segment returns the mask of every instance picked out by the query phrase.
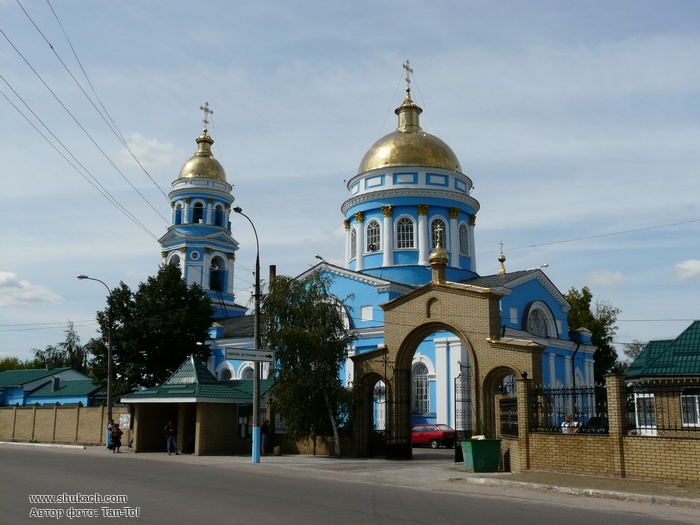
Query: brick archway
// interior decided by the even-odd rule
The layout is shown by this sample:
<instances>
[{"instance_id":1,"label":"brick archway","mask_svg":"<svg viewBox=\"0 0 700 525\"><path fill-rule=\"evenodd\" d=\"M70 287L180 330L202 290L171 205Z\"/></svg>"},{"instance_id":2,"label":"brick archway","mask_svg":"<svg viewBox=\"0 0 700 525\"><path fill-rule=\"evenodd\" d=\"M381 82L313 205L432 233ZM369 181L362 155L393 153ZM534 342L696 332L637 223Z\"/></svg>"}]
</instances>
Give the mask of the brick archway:
<instances>
[{"instance_id":1,"label":"brick archway","mask_svg":"<svg viewBox=\"0 0 700 525\"><path fill-rule=\"evenodd\" d=\"M492 289L451 283L431 283L382 305L385 318L384 347L354 356L355 387L360 391L354 428L355 452L358 456L369 456L369 433L371 429L371 409L369 389L380 376L386 385L387 409L386 434L387 438L386 457L396 459L408 459L412 458L411 439L411 364L418 345L427 337L438 331L450 331L465 345L471 361L472 373L473 421L483 421L488 425L485 431L494 435L498 432L495 419L494 401L484 402L484 394L492 389L485 384L486 378L495 378L504 371L527 371L532 379L541 378L541 354L545 347L525 341L503 340L500 333L500 300L502 293Z\"/></svg>"}]
</instances>

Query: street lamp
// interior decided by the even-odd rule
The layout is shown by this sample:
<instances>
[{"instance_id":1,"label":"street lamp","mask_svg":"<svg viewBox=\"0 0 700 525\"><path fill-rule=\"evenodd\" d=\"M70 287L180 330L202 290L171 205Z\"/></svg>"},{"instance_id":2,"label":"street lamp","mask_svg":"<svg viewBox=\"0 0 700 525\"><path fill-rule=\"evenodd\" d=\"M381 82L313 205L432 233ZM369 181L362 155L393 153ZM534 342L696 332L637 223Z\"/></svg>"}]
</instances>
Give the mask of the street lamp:
<instances>
[{"instance_id":1,"label":"street lamp","mask_svg":"<svg viewBox=\"0 0 700 525\"><path fill-rule=\"evenodd\" d=\"M261 346L260 340L260 252L259 241L257 231L253 222L243 211L241 207L234 207L233 211L245 217L251 225L253 229L256 241L255 285L254 300L254 350L259 350ZM253 411L252 454L252 463L260 463L260 423L259 419L260 403L260 362L256 360L254 364L253 393Z\"/></svg>"},{"instance_id":2,"label":"street lamp","mask_svg":"<svg viewBox=\"0 0 700 525\"><path fill-rule=\"evenodd\" d=\"M108 421L112 420L112 331L113 319L111 290L106 283L99 279L94 278L81 274L76 276L78 280L90 280L98 282L105 286L108 292L108 343L107 366L107 417Z\"/></svg>"}]
</instances>

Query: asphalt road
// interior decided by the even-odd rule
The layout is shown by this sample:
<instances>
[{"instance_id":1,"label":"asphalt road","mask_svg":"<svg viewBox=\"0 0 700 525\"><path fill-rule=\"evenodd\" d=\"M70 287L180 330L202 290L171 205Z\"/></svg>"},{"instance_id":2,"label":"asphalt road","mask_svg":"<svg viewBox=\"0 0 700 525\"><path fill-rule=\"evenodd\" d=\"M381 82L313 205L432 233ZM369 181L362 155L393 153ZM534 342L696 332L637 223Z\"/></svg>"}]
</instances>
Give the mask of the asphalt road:
<instances>
[{"instance_id":1,"label":"asphalt road","mask_svg":"<svg viewBox=\"0 0 700 525\"><path fill-rule=\"evenodd\" d=\"M0 445L0 524L70 523L166 524L334 524L498 524L539 525L551 523L637 525L700 522L696 510L657 507L652 514L638 505L485 487L466 486L445 480L415 479L402 483L391 483L381 476L367 476L373 467L364 467L361 478L351 466L328 470L305 467L301 461L294 469L268 463L252 464L247 460L232 461L228 458L177 456L162 454L113 454L103 449L71 449ZM50 495L65 499L61 502L30 502L29 498L36 495ZM421 470L406 471L411 476L420 476ZM377 472L384 468L377 463Z\"/></svg>"}]
</instances>

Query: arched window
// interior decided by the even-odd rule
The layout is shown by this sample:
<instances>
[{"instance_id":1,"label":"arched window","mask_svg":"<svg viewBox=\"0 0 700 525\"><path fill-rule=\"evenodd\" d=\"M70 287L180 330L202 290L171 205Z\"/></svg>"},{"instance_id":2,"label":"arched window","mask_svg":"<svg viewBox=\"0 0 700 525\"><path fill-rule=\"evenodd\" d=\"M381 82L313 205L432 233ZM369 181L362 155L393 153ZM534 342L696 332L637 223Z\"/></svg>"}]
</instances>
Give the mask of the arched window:
<instances>
[{"instance_id":1,"label":"arched window","mask_svg":"<svg viewBox=\"0 0 700 525\"><path fill-rule=\"evenodd\" d=\"M196 224L203 222L203 204L200 202L198 202L194 204L193 209L193 223Z\"/></svg>"},{"instance_id":2,"label":"arched window","mask_svg":"<svg viewBox=\"0 0 700 525\"><path fill-rule=\"evenodd\" d=\"M224 291L226 271L224 260L219 256L212 258L210 270L209 289L215 291Z\"/></svg>"},{"instance_id":3,"label":"arched window","mask_svg":"<svg viewBox=\"0 0 700 525\"><path fill-rule=\"evenodd\" d=\"M542 301L535 301L529 305L525 312L524 326L524 330L533 335L544 338L557 336L557 326L554 317L546 303Z\"/></svg>"},{"instance_id":4,"label":"arched window","mask_svg":"<svg viewBox=\"0 0 700 525\"><path fill-rule=\"evenodd\" d=\"M241 375L241 379L251 380L254 379L254 369L249 367L247 367L242 371Z\"/></svg>"},{"instance_id":5,"label":"arched window","mask_svg":"<svg viewBox=\"0 0 700 525\"><path fill-rule=\"evenodd\" d=\"M437 218L432 221L431 226L431 249L434 249L436 247L438 235L438 227L440 230L440 239L442 248L446 250L449 249L449 244L448 242L449 238L446 223L441 218Z\"/></svg>"},{"instance_id":6,"label":"arched window","mask_svg":"<svg viewBox=\"0 0 700 525\"><path fill-rule=\"evenodd\" d=\"M224 217L225 219L224 209L222 205L218 204L215 208L214 213L214 224L217 226L223 227L224 225Z\"/></svg>"},{"instance_id":7,"label":"arched window","mask_svg":"<svg viewBox=\"0 0 700 525\"><path fill-rule=\"evenodd\" d=\"M356 229L353 228L350 233L350 259L355 259L357 255L357 233Z\"/></svg>"},{"instance_id":8,"label":"arched window","mask_svg":"<svg viewBox=\"0 0 700 525\"><path fill-rule=\"evenodd\" d=\"M396 224L396 243L397 249L401 249L414 248L414 223L412 219L408 217L400 217Z\"/></svg>"},{"instance_id":9,"label":"arched window","mask_svg":"<svg viewBox=\"0 0 700 525\"><path fill-rule=\"evenodd\" d=\"M366 252L373 252L377 251L381 249L381 242L380 225L378 220L372 220L367 223L366 232L367 232L366 239Z\"/></svg>"},{"instance_id":10,"label":"arched window","mask_svg":"<svg viewBox=\"0 0 700 525\"><path fill-rule=\"evenodd\" d=\"M418 363L413 369L412 414L426 414L430 412L429 408L429 392L428 369L423 363Z\"/></svg>"},{"instance_id":11,"label":"arched window","mask_svg":"<svg viewBox=\"0 0 700 525\"><path fill-rule=\"evenodd\" d=\"M462 255L469 255L469 245L468 238L469 240L468 228L466 224L462 223L459 227L459 253Z\"/></svg>"},{"instance_id":12,"label":"arched window","mask_svg":"<svg viewBox=\"0 0 700 525\"><path fill-rule=\"evenodd\" d=\"M175 207L174 218L174 224L177 225L182 224L182 218L183 208L181 203L177 203Z\"/></svg>"},{"instance_id":13,"label":"arched window","mask_svg":"<svg viewBox=\"0 0 700 525\"><path fill-rule=\"evenodd\" d=\"M226 368L220 372L220 378L218 378L222 381L227 381L231 380L232 376L230 369Z\"/></svg>"}]
</instances>

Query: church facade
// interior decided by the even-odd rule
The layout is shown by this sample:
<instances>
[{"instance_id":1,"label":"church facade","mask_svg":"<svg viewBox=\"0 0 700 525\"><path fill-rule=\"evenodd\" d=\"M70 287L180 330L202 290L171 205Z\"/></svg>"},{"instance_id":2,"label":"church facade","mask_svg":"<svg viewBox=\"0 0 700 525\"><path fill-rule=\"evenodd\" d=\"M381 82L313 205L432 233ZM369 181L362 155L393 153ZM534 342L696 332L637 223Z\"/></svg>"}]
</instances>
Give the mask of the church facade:
<instances>
[{"instance_id":1,"label":"church facade","mask_svg":"<svg viewBox=\"0 0 700 525\"><path fill-rule=\"evenodd\" d=\"M410 446L410 426L420 423L444 423L465 432L496 430L497 398L514 397L518 379L528 377L538 384L563 387L593 384L593 347L588 332L571 330L567 323L568 302L540 268L507 272L503 253L499 256L500 272L484 276L477 272L475 231L480 204L470 195L473 185L450 146L420 127L421 109L411 100L410 69L406 63L406 96L396 111L398 128L373 144L361 160L357 174L347 181L348 196L341 206L346 234L342 267L323 261L298 277L317 271L333 277L331 293L345 303L348 327L357 335L341 376L345 384L366 390L359 441L362 453L371 453L370 434L401 429L399 440ZM252 323L233 302L233 261L238 245L231 235L227 217L234 196L219 164L210 155L211 138L205 132L197 140L200 150L185 166L172 188L173 225L161 240L165 263L179 264L187 281L201 284L220 307L217 311L220 317L212 330L210 369L219 379L251 377L252 363L225 359L225 348L253 348ZM198 165L203 157L215 167L209 171L188 169L189 164ZM563 417L575 408L565 407L553 417Z\"/></svg>"}]
</instances>

